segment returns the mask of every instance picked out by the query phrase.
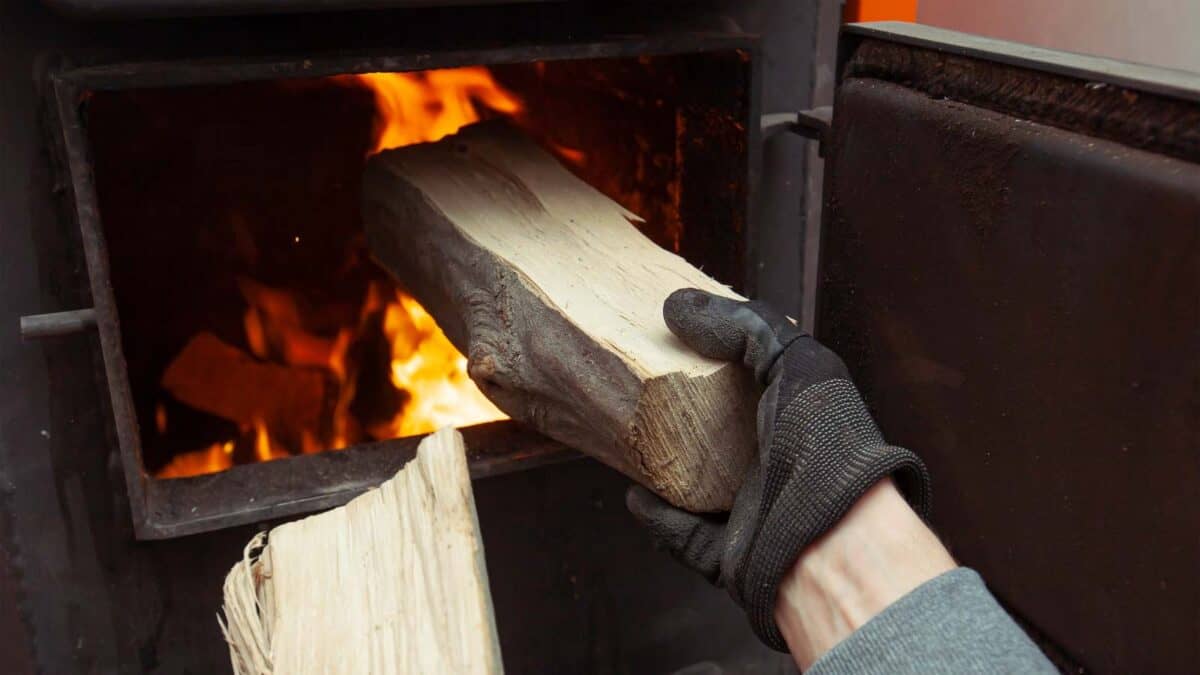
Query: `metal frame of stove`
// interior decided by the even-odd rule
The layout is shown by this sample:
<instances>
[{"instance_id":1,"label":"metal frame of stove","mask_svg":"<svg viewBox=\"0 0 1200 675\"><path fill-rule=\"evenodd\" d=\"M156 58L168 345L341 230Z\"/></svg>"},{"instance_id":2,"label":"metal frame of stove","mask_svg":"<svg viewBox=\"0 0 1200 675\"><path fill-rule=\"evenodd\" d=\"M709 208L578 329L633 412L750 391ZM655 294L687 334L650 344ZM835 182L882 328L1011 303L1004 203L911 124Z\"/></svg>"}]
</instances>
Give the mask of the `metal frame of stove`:
<instances>
[{"instance_id":1,"label":"metal frame of stove","mask_svg":"<svg viewBox=\"0 0 1200 675\"><path fill-rule=\"evenodd\" d=\"M754 259L753 198L758 179L760 143L759 114L760 63L757 40L749 35L685 34L665 37L584 43L550 44L442 52L406 51L298 59L156 62L73 68L64 63L48 68L46 92L50 135L69 208L78 225L94 307L22 318L22 333L28 337L62 335L97 327L104 366L102 388L108 389L107 419L118 443L136 538L165 539L336 507L389 477L414 456L419 436L358 445L342 450L235 467L215 474L166 480L149 477L143 468L139 428L122 345L120 323L109 271L109 258L98 205L83 108L88 91L230 83L370 72L398 72L471 65L494 65L535 61L695 54L720 51L748 53L748 99L745 220L748 260ZM514 422L494 422L464 429L472 478L484 478L578 458L572 450ZM744 269L749 284L754 271Z\"/></svg>"}]
</instances>

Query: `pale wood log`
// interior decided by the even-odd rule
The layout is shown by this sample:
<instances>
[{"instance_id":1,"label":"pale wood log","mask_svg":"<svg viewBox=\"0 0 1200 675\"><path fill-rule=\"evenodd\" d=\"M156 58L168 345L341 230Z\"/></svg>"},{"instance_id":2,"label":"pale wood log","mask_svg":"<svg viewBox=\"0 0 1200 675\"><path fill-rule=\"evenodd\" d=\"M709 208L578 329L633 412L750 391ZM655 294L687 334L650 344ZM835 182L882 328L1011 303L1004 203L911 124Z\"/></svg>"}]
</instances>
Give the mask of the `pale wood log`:
<instances>
[{"instance_id":1,"label":"pale wood log","mask_svg":"<svg viewBox=\"0 0 1200 675\"><path fill-rule=\"evenodd\" d=\"M629 222L638 218L567 171L548 153L507 126L493 122L473 126L443 140L382 153L369 161L364 180L364 216L371 253L432 313L453 343L469 357L469 375L505 413L622 471L676 505L695 511L728 510L754 451L754 414L759 392L742 366L701 358L671 335L662 318L662 302L676 288L695 287L732 297L739 297L677 256L656 246Z\"/></svg>"},{"instance_id":2,"label":"pale wood log","mask_svg":"<svg viewBox=\"0 0 1200 675\"><path fill-rule=\"evenodd\" d=\"M261 534L249 543L245 559L232 569L225 583L224 629L237 675L394 675L417 673L499 673L503 671L479 529L461 434L445 428L421 441L416 456L393 478L342 507L270 530L263 548Z\"/></svg>"}]
</instances>

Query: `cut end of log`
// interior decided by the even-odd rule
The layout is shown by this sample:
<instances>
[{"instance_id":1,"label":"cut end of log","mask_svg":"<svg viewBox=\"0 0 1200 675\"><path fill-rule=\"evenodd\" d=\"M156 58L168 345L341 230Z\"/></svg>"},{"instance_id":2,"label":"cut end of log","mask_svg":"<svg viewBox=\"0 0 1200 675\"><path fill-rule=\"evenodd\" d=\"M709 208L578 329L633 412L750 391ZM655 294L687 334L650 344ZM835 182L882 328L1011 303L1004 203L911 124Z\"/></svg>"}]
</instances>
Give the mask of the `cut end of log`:
<instances>
[{"instance_id":1,"label":"cut end of log","mask_svg":"<svg viewBox=\"0 0 1200 675\"><path fill-rule=\"evenodd\" d=\"M673 504L686 504L689 510L705 512L730 511L752 456L742 451L747 439L755 438L756 408L761 390L747 370L731 365L701 376L673 373L648 381L639 412L636 439L630 444L638 454L639 467L655 491ZM665 475L673 480L655 481ZM690 452L679 452L678 448L689 448Z\"/></svg>"}]
</instances>

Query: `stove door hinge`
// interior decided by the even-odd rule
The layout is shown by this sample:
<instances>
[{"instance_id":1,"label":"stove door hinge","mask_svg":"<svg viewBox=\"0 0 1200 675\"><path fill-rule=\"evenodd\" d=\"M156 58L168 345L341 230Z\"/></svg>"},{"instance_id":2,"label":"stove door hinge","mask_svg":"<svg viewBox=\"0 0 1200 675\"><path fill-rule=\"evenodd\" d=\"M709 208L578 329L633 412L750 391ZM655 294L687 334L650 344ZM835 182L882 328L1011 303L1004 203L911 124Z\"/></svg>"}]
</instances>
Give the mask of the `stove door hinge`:
<instances>
[{"instance_id":1,"label":"stove door hinge","mask_svg":"<svg viewBox=\"0 0 1200 675\"><path fill-rule=\"evenodd\" d=\"M788 131L818 142L818 155L823 158L825 154L825 147L831 126L833 108L830 104L793 113L773 113L763 115L761 119L761 130L763 138L769 137L781 131Z\"/></svg>"}]
</instances>

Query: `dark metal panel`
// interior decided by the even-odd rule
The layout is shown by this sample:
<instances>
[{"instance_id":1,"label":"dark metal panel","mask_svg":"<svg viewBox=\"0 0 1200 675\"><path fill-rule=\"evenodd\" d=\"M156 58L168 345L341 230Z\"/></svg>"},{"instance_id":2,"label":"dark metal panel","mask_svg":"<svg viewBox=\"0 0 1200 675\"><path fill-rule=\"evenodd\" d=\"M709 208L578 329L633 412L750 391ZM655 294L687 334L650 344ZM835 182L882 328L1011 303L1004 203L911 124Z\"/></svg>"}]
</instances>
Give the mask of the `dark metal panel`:
<instances>
[{"instance_id":1,"label":"dark metal panel","mask_svg":"<svg viewBox=\"0 0 1200 675\"><path fill-rule=\"evenodd\" d=\"M157 17L236 16L258 14L284 14L304 12L320 12L371 9L484 5L558 1L554 0L42 0L47 6L68 16L93 19L117 19Z\"/></svg>"},{"instance_id":2,"label":"dark metal panel","mask_svg":"<svg viewBox=\"0 0 1200 675\"><path fill-rule=\"evenodd\" d=\"M1124 107L1105 99L1093 107L1098 89L1087 82L1034 71L1010 72L1006 100L989 96L993 64L967 63L918 48L850 51L837 97L827 174L818 335L846 358L890 441L911 447L926 459L935 479L933 524L962 562L979 570L998 596L1071 657L1090 669L1120 672L1184 672L1199 663L1200 510L1195 499L1200 477L1200 165L1132 147L1141 144L1176 156L1187 153L1190 129L1158 123L1197 113L1190 103L1139 91L1116 92ZM1051 123L1103 134L1105 138L1037 123L1008 113L1010 102L1025 110L1048 111ZM1162 129L1147 144L1146 128Z\"/></svg>"}]
</instances>

